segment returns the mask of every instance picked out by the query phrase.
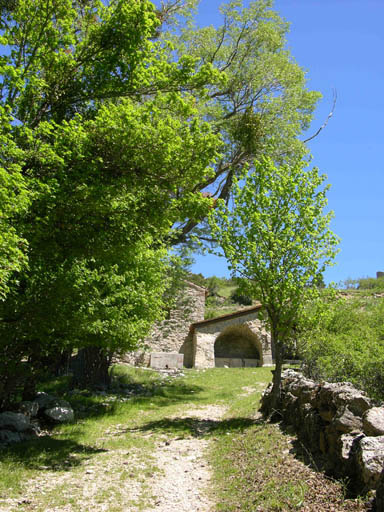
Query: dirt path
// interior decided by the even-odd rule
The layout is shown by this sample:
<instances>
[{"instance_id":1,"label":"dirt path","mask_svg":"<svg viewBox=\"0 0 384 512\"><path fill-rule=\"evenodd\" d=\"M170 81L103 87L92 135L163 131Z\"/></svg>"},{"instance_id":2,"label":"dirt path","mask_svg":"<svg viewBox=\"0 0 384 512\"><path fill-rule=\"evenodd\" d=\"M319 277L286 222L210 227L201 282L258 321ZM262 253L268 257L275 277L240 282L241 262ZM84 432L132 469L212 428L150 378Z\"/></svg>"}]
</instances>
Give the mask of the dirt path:
<instances>
[{"instance_id":1,"label":"dirt path","mask_svg":"<svg viewBox=\"0 0 384 512\"><path fill-rule=\"evenodd\" d=\"M190 418L198 419L195 436L187 439L176 438L165 442L155 454L156 461L162 472L162 478L153 478L150 484L153 493L156 498L155 507L146 509L147 511L168 512L172 510L180 512L208 512L213 509L213 505L206 494L210 481L210 470L205 459L204 454L208 447L210 441L201 438L209 429L210 423L221 418L226 408L214 405L189 411L187 415L173 417L174 420Z\"/></svg>"},{"instance_id":2,"label":"dirt path","mask_svg":"<svg viewBox=\"0 0 384 512\"><path fill-rule=\"evenodd\" d=\"M28 481L25 494L21 498L1 500L0 512L28 511L47 512L81 512L85 511L100 512L134 512L141 511L171 512L210 512L213 506L206 494L211 475L204 454L210 442L202 437L210 429L210 424L223 416L226 408L213 405L189 410L187 414L165 418L165 420L177 421L190 420L195 427L192 437L182 438L174 438L165 435L157 445L157 450L146 460L139 450L108 449L96 454L88 460L66 472L55 472L43 467L41 476ZM116 438L125 434L126 428L122 425L115 425L114 429L106 431L104 435L112 435ZM137 431L136 436L149 437L154 434L150 431L143 432Z\"/></svg>"}]
</instances>

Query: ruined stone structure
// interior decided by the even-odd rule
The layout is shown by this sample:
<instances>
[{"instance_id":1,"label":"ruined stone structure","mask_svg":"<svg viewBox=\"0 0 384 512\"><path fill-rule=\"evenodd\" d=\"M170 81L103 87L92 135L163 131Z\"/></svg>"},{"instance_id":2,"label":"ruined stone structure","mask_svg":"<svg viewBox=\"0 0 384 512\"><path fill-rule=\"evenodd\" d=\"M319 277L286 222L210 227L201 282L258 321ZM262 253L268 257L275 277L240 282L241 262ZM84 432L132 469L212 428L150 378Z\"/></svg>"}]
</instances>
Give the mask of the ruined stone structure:
<instances>
[{"instance_id":1,"label":"ruined stone structure","mask_svg":"<svg viewBox=\"0 0 384 512\"><path fill-rule=\"evenodd\" d=\"M206 289L189 282L187 282L181 293L174 310L170 311L168 317L154 327L152 333L145 341L146 349L125 355L124 361L132 364L158 367L159 361L164 360L164 367L168 366L166 359L161 357L161 353L170 355L169 361L181 361L174 356L182 353L184 366L205 368L218 366L219 367L267 366L272 364L272 356L270 335L265 330L259 317L262 308L261 304L237 312L212 319L204 320Z\"/></svg>"}]
</instances>

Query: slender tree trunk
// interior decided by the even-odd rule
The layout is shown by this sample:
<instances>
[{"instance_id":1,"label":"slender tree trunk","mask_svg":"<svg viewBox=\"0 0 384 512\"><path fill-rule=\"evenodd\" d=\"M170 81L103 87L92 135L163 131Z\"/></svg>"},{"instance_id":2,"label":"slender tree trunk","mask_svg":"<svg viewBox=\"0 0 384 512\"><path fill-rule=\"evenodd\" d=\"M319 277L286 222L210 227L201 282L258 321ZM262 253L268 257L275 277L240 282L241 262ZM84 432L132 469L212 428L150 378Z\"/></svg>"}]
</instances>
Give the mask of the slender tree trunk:
<instances>
[{"instance_id":1,"label":"slender tree trunk","mask_svg":"<svg viewBox=\"0 0 384 512\"><path fill-rule=\"evenodd\" d=\"M281 392L281 377L283 361L283 348L281 342L276 334L276 332L272 332L272 342L274 343L275 353L275 368L273 371L273 375L270 406L270 411L273 415L278 412L280 408Z\"/></svg>"},{"instance_id":2,"label":"slender tree trunk","mask_svg":"<svg viewBox=\"0 0 384 512\"><path fill-rule=\"evenodd\" d=\"M74 366L73 385L81 389L90 388L98 388L96 387L107 388L110 384L110 380L109 369L111 360L111 356L102 349L94 346L90 346L79 350Z\"/></svg>"}]
</instances>

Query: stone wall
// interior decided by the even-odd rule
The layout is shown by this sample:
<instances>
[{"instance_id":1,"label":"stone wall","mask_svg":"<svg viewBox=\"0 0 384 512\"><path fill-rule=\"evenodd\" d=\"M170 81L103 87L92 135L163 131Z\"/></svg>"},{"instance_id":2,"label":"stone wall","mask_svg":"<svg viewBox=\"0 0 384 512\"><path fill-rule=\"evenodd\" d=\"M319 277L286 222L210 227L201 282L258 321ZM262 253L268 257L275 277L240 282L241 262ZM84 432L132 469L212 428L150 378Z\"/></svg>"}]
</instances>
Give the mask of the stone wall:
<instances>
[{"instance_id":1,"label":"stone wall","mask_svg":"<svg viewBox=\"0 0 384 512\"><path fill-rule=\"evenodd\" d=\"M186 282L177 299L175 308L171 310L167 318L155 325L151 333L144 341L145 349L126 354L120 361L126 362L131 364L149 366L150 352L174 352L184 354L184 365L188 367L192 366L192 358L193 354L192 341L189 331L191 323L198 322L204 319L206 290L201 287L189 282Z\"/></svg>"},{"instance_id":2,"label":"stone wall","mask_svg":"<svg viewBox=\"0 0 384 512\"><path fill-rule=\"evenodd\" d=\"M351 483L351 489L356 493L364 493L381 485L380 480L384 464L384 407L374 407L370 399L362 392L353 387L351 383L319 383L305 378L301 373L287 369L282 376L282 389L281 412L284 422L293 425L300 441L321 461L323 466L328 473L338 478L347 478ZM270 386L262 397L262 412L269 414Z\"/></svg>"}]
</instances>

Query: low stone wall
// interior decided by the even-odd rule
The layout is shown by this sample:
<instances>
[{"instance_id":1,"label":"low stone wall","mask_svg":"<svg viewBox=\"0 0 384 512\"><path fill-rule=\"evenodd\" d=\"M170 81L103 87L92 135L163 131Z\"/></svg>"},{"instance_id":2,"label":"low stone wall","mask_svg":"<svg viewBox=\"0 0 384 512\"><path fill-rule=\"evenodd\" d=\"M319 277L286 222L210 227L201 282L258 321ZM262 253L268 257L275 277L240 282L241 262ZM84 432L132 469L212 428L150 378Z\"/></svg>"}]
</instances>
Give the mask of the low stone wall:
<instances>
[{"instance_id":1,"label":"low stone wall","mask_svg":"<svg viewBox=\"0 0 384 512\"><path fill-rule=\"evenodd\" d=\"M337 478L347 478L351 484L351 490L356 493L365 493L371 489L377 489L377 501L383 500L384 436L384 407L374 407L370 399L362 392L353 387L351 383L320 383L307 379L299 372L287 370L282 373L282 393L281 414L285 423L294 426L299 440L316 456L320 458L326 471ZM269 414L270 385L262 399L262 412Z\"/></svg>"}]
</instances>

